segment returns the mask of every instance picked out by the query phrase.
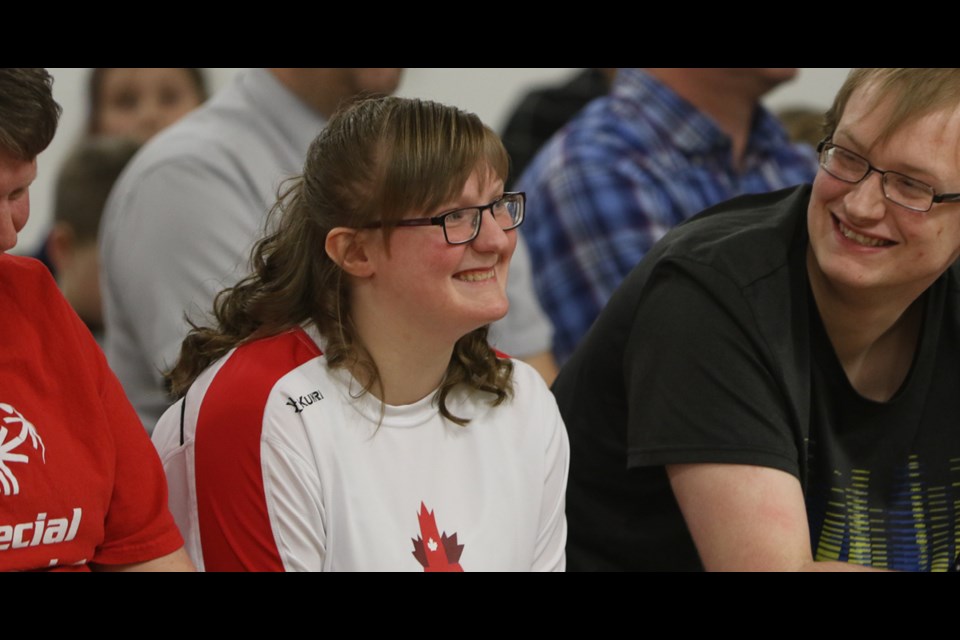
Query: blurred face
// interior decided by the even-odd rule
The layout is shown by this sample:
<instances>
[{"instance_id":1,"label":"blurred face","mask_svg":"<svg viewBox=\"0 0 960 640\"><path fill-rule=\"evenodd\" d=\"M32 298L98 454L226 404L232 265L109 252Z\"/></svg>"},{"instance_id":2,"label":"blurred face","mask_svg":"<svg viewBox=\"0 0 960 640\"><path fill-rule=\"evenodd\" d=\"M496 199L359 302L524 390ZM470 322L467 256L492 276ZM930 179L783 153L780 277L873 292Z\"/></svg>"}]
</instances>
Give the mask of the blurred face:
<instances>
[{"instance_id":1,"label":"blurred face","mask_svg":"<svg viewBox=\"0 0 960 640\"><path fill-rule=\"evenodd\" d=\"M777 84L794 79L798 72L798 68L751 68L744 71L750 72L757 77L764 79L771 83Z\"/></svg>"},{"instance_id":2,"label":"blurred face","mask_svg":"<svg viewBox=\"0 0 960 640\"><path fill-rule=\"evenodd\" d=\"M880 175L873 171L858 184L850 184L832 177L821 168L815 180L808 210L808 222L812 259L808 263L812 277L823 277L835 288L860 291L870 290L892 294L919 295L960 256L960 203L936 203L926 214L912 211L887 199L884 194ZM833 137L834 143L862 156L878 169L895 171L932 186L937 193L955 193L960 191L960 107L939 111L905 124L883 143L877 140L896 98L889 98L871 111L868 86L858 90L851 96Z\"/></svg>"},{"instance_id":3,"label":"blurred face","mask_svg":"<svg viewBox=\"0 0 960 640\"><path fill-rule=\"evenodd\" d=\"M345 82L349 87L350 94L365 93L370 93L390 95L394 92L399 84L403 69L399 68L344 68L343 73Z\"/></svg>"},{"instance_id":4,"label":"blurred face","mask_svg":"<svg viewBox=\"0 0 960 640\"><path fill-rule=\"evenodd\" d=\"M397 88L403 69L399 68L277 68L271 70L282 83L309 106L326 117L330 117L335 111L359 96L372 94L391 95Z\"/></svg>"},{"instance_id":5,"label":"blurred face","mask_svg":"<svg viewBox=\"0 0 960 640\"><path fill-rule=\"evenodd\" d=\"M727 82L734 88L739 88L743 91L749 93L753 98L757 99L781 84L795 78L798 72L798 68L730 68L724 70Z\"/></svg>"},{"instance_id":6,"label":"blurred face","mask_svg":"<svg viewBox=\"0 0 960 640\"><path fill-rule=\"evenodd\" d=\"M37 173L37 167L36 160L23 161L0 150L0 253L8 251L16 245L18 232L26 225L29 214L29 187L36 177Z\"/></svg>"},{"instance_id":7,"label":"blurred face","mask_svg":"<svg viewBox=\"0 0 960 640\"><path fill-rule=\"evenodd\" d=\"M427 334L454 341L473 330L503 317L508 309L506 286L510 260L517 243L517 230L504 231L494 222L489 211L484 212L479 234L470 244L448 245L441 226L405 227L396 228L390 237L388 251L382 246L375 252L377 268L373 281L379 306L386 317L394 318L408 326L419 326ZM491 203L503 194L503 182L487 171L474 173L467 181L460 196L434 211L413 212L410 217L433 216L454 209Z\"/></svg>"},{"instance_id":8,"label":"blurred face","mask_svg":"<svg viewBox=\"0 0 960 640\"><path fill-rule=\"evenodd\" d=\"M100 88L99 111L95 118L96 133L107 135L118 135L131 137L142 143L202 103L202 98L188 71L181 68L110 68L104 74Z\"/></svg>"}]
</instances>

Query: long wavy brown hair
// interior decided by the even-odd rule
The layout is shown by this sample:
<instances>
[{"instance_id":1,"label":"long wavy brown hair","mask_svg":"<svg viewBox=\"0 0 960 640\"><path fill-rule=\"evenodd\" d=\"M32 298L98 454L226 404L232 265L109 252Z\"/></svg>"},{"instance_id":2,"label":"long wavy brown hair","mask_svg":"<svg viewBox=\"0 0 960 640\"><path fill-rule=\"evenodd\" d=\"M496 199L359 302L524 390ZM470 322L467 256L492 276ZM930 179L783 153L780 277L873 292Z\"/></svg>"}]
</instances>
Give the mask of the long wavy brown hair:
<instances>
[{"instance_id":1,"label":"long wavy brown hair","mask_svg":"<svg viewBox=\"0 0 960 640\"><path fill-rule=\"evenodd\" d=\"M358 228L369 222L384 221L384 240L388 243L393 224L411 212L432 211L460 194L468 177L480 167L487 167L503 180L508 170L507 153L496 134L471 113L428 101L390 97L360 101L335 115L311 145L302 175L287 183L270 215L269 224L274 230L256 244L251 256L251 274L216 297L213 312L217 327L194 326L183 343L179 360L166 377L175 397L183 396L199 374L231 349L247 341L273 335L305 322L312 322L325 338L325 356L330 367L348 367L365 383L364 392L381 385L377 368L356 332L351 318L348 279L324 249L327 233L337 227ZM451 414L445 400L459 384L491 394L494 407L511 395L512 362L498 357L487 341L487 326L459 338L436 397L441 415L462 426L469 421Z\"/></svg>"}]
</instances>

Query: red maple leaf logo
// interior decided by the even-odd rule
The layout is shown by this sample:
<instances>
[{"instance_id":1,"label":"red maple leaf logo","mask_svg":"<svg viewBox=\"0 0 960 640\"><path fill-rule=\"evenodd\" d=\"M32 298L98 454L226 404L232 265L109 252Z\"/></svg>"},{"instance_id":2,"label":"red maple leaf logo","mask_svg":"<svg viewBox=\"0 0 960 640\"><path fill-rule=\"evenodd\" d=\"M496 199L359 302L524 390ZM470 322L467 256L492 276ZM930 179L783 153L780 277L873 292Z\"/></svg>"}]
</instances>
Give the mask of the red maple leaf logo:
<instances>
[{"instance_id":1,"label":"red maple leaf logo","mask_svg":"<svg viewBox=\"0 0 960 640\"><path fill-rule=\"evenodd\" d=\"M459 561L465 545L458 544L456 532L448 537L446 533L439 534L433 510L429 512L422 501L418 517L420 525L420 536L412 540L414 547L412 554L424 568L425 572L464 572Z\"/></svg>"}]
</instances>

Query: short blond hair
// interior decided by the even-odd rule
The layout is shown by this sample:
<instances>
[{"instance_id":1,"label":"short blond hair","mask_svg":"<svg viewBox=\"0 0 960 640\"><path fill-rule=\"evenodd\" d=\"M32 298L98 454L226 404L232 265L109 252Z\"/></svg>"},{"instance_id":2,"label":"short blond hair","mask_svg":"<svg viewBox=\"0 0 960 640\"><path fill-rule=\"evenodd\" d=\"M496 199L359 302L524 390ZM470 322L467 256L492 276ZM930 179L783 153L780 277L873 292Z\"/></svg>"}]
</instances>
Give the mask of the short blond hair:
<instances>
[{"instance_id":1,"label":"short blond hair","mask_svg":"<svg viewBox=\"0 0 960 640\"><path fill-rule=\"evenodd\" d=\"M825 131L828 138L833 136L850 98L855 91L868 85L872 88L870 109L876 108L880 103L891 97L896 99L893 110L877 141L884 141L904 125L925 115L960 104L960 68L858 68L851 71L825 116Z\"/></svg>"}]
</instances>

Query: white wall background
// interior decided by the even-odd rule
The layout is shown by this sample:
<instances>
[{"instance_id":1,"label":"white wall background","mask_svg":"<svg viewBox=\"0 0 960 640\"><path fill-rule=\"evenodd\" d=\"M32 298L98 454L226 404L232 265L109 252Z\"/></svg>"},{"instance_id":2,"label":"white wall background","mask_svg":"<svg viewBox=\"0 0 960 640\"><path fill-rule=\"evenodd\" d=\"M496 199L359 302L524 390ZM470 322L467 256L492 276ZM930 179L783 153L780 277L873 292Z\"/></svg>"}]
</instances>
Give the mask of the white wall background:
<instances>
[{"instance_id":1,"label":"white wall background","mask_svg":"<svg viewBox=\"0 0 960 640\"><path fill-rule=\"evenodd\" d=\"M578 70L570 68L415 68L407 70L397 93L402 96L430 99L460 107L474 112L497 131L501 131L509 114L520 97L532 86L556 83ZM31 220L21 234L15 252L23 253L32 252L49 227L53 185L59 165L82 134L87 115L86 85L90 69L84 68L52 68L55 98L64 107L61 123L53 143L38 159L39 175L31 191L32 207ZM802 68L798 79L771 92L765 103L774 108L798 104L826 110L849 69ZM226 84L239 69L233 68L206 69L211 94Z\"/></svg>"}]
</instances>

